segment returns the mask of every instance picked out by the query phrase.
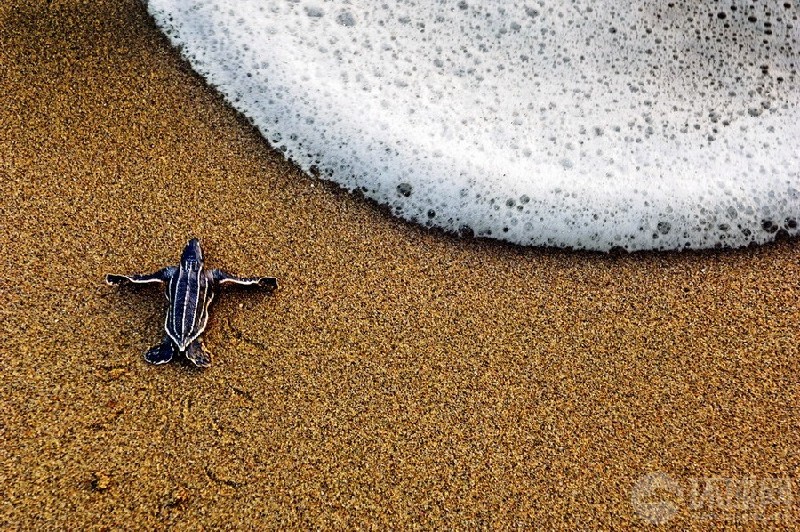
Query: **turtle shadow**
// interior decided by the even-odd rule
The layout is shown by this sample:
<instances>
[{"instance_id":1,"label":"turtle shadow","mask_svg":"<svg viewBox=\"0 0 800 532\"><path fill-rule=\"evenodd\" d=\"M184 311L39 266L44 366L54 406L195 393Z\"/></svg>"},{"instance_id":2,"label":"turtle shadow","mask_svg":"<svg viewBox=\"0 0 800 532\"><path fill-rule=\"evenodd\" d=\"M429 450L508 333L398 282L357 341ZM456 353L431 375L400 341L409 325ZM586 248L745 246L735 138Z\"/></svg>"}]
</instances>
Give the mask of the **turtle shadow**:
<instances>
[{"instance_id":1,"label":"turtle shadow","mask_svg":"<svg viewBox=\"0 0 800 532\"><path fill-rule=\"evenodd\" d=\"M199 375L208 370L211 369L211 366L207 366L203 367L198 366L189 360L185 353L180 353L175 355L169 364L184 370L189 370L189 373L193 375Z\"/></svg>"}]
</instances>

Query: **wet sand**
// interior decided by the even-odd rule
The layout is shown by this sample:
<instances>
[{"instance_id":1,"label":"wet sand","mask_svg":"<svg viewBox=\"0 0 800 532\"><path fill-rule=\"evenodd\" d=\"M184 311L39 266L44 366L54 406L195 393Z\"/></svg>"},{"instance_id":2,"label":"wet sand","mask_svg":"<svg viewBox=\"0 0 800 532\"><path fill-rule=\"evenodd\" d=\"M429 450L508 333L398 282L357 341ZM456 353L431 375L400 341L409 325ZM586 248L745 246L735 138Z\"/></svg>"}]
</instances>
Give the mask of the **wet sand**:
<instances>
[{"instance_id":1,"label":"wet sand","mask_svg":"<svg viewBox=\"0 0 800 532\"><path fill-rule=\"evenodd\" d=\"M521 248L486 241L462 240L395 220L378 207L300 172L269 146L179 59L136 1L6 3L0 9L0 209L5 229L0 236L0 415L0 527L103 528L292 526L609 527L646 525L648 516L685 528L798 521L800 477L798 240L737 251L642 254L623 256ZM214 354L213 368L201 372L183 364L147 366L141 354L160 339L165 301L158 289L117 290L102 283L104 273L148 272L175 262L189 236L202 238L209 265L248 275L276 275L283 286L272 296L238 292L224 293L213 312L205 343ZM728 500L717 482L701 482L705 499L692 492L693 478L754 479L762 493L770 478L790 479L777 496ZM663 482L651 491L647 477Z\"/></svg>"}]
</instances>

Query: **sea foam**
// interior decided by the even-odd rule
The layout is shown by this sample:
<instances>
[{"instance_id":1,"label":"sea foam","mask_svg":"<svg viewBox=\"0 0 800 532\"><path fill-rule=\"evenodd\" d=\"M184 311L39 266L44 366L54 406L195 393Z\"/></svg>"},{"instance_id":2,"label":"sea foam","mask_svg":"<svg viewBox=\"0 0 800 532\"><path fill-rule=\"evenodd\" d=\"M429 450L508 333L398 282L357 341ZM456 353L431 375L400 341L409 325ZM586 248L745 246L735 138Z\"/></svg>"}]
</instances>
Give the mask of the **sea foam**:
<instances>
[{"instance_id":1,"label":"sea foam","mask_svg":"<svg viewBox=\"0 0 800 532\"><path fill-rule=\"evenodd\" d=\"M800 215L800 96L797 71L800 60L800 28L796 3L693 0L619 2L615 0L528 1L424 0L340 1L150 0L147 7L158 25L197 71L257 126L267 140L307 172L324 177L390 206L395 215L426 225L523 244L609 250L670 249L744 245L768 241L781 231L797 235Z\"/></svg>"}]
</instances>

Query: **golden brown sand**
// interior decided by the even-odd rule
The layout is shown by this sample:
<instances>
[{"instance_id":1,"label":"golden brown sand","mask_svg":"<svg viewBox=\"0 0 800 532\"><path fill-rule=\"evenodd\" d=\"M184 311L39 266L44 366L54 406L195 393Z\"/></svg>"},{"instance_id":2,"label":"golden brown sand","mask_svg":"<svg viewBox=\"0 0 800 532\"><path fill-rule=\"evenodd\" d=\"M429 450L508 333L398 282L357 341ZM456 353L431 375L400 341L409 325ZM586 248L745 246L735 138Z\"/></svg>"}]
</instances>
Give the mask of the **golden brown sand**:
<instances>
[{"instance_id":1,"label":"golden brown sand","mask_svg":"<svg viewBox=\"0 0 800 532\"><path fill-rule=\"evenodd\" d=\"M0 8L0 207L4 230L0 239L0 416L0 528L42 528L288 525L298 526L611 527L644 525L642 505L667 500L677 512L669 524L698 529L737 523L760 527L759 517L790 523L799 517L800 432L798 374L800 246L797 241L738 251L617 256L519 248L486 241L466 241L397 221L373 205L301 173L272 149L179 59L136 1L98 1L6 2ZM178 363L155 368L142 361L143 350L160 340L164 301L158 289L116 290L102 283L104 273L148 272L175 262L186 239L202 237L210 267L279 277L283 288L271 297L240 292L222 295L205 338L215 364L203 372ZM762 493L770 478L790 478L777 498L730 499L717 483L700 483L705 499L692 492L693 480L708 477L753 478ZM663 471L681 487L649 493L641 478Z\"/></svg>"}]
</instances>

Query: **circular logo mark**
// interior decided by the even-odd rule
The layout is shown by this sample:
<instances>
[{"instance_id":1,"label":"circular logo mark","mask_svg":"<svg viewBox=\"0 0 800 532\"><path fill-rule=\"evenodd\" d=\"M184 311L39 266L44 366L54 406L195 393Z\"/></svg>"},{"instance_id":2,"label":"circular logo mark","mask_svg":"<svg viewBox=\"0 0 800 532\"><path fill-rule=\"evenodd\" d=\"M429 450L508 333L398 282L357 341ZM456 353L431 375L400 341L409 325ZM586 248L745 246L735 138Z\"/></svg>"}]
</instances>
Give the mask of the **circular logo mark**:
<instances>
[{"instance_id":1,"label":"circular logo mark","mask_svg":"<svg viewBox=\"0 0 800 532\"><path fill-rule=\"evenodd\" d=\"M679 483L664 472L656 472L644 475L633 486L631 492L631 503L635 512L640 518L655 525L665 524L678 512L678 506L673 502L664 498L665 495L672 495L671 500L683 498L683 492Z\"/></svg>"}]
</instances>

